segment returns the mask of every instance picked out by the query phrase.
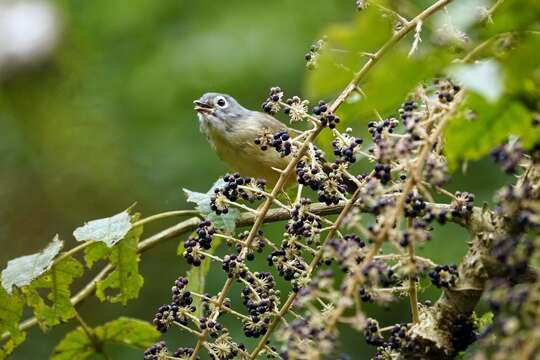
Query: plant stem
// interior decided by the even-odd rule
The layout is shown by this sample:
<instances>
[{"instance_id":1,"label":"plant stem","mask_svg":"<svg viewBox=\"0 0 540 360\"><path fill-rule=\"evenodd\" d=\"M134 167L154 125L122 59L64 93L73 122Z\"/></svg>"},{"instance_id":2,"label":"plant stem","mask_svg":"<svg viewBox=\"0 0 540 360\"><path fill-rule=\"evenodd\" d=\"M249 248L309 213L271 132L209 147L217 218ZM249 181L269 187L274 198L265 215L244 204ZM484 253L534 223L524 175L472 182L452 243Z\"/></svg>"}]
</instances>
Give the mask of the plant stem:
<instances>
[{"instance_id":1,"label":"plant stem","mask_svg":"<svg viewBox=\"0 0 540 360\"><path fill-rule=\"evenodd\" d=\"M411 310L412 318L412 322L416 324L419 322L418 305L417 293L416 274L416 261L415 256L414 245L412 239L409 239L408 248L409 259L410 263L409 278L409 295ZM412 218L408 218L407 227L410 228L412 227Z\"/></svg>"},{"instance_id":2,"label":"plant stem","mask_svg":"<svg viewBox=\"0 0 540 360\"><path fill-rule=\"evenodd\" d=\"M430 151L440 135L452 115L463 98L463 91L457 93L451 107L442 112L435 115L440 121L432 131L429 137L417 158L402 192L395 205L393 213L386 220L381 230L375 239L370 251L360 264L350 271L351 275L345 281L346 286L343 295L346 298L351 298L356 289L357 284L361 283L364 279L362 273L364 269L373 259L380 249L390 230L399 223L403 210L407 196L413 189L417 181L420 181L422 173ZM344 302L340 302L336 307L333 312L329 317L327 322L326 331L331 332L336 326L339 319L348 306Z\"/></svg>"},{"instance_id":3,"label":"plant stem","mask_svg":"<svg viewBox=\"0 0 540 360\"><path fill-rule=\"evenodd\" d=\"M175 211L170 211L157 214L142 219L134 223L133 222L133 227L146 224L154 221L171 217L186 216L184 215L195 216L200 216L200 215L199 211L193 210L173 210Z\"/></svg>"},{"instance_id":4,"label":"plant stem","mask_svg":"<svg viewBox=\"0 0 540 360\"><path fill-rule=\"evenodd\" d=\"M194 230L200 221L198 217L193 217L163 230L140 242L138 246L138 252L143 253L166 241L190 232ZM71 303L76 307L95 292L97 282L103 279L114 267L108 264L75 295L71 299ZM336 205L327 205L323 203L313 203L309 208L311 213L321 216L339 214L346 204L342 203ZM264 219L264 223L270 223L288 220L291 218L291 213L283 209L273 209L269 211ZM253 214L241 214L236 225L239 227L247 226L253 224L255 217ZM19 329L23 331L37 325L37 319L33 317L20 322ZM445 204L428 203L429 206L436 209L450 211L449 206ZM466 228L470 225L460 218L450 220ZM1 337L2 341L8 339L11 335L6 331ZM474 211L480 213L482 208L475 207ZM359 208L363 211L367 211L367 209Z\"/></svg>"}]
</instances>

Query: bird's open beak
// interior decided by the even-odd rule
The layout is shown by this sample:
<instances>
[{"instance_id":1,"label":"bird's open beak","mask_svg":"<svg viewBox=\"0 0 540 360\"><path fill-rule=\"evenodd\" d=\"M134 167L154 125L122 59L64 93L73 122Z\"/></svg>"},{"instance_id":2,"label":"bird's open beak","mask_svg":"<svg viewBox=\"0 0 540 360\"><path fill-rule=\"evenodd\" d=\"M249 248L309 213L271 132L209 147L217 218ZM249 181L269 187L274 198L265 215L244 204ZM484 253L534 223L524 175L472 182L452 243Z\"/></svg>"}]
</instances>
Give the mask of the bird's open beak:
<instances>
[{"instance_id":1,"label":"bird's open beak","mask_svg":"<svg viewBox=\"0 0 540 360\"><path fill-rule=\"evenodd\" d=\"M196 112L203 113L211 114L213 111L213 107L206 103L199 100L196 100L193 102L195 106L194 108Z\"/></svg>"}]
</instances>

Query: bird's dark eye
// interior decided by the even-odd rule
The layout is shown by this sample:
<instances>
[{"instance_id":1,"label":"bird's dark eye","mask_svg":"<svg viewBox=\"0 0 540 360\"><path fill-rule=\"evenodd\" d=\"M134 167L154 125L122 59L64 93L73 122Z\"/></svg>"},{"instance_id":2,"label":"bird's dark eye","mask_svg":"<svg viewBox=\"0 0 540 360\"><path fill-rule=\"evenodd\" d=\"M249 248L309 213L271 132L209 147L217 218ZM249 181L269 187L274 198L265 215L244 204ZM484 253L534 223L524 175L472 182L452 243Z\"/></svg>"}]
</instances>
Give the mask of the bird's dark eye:
<instances>
[{"instance_id":1,"label":"bird's dark eye","mask_svg":"<svg viewBox=\"0 0 540 360\"><path fill-rule=\"evenodd\" d=\"M219 107L224 108L227 106L227 102L225 98L223 97L218 97L216 101L216 103Z\"/></svg>"}]
</instances>

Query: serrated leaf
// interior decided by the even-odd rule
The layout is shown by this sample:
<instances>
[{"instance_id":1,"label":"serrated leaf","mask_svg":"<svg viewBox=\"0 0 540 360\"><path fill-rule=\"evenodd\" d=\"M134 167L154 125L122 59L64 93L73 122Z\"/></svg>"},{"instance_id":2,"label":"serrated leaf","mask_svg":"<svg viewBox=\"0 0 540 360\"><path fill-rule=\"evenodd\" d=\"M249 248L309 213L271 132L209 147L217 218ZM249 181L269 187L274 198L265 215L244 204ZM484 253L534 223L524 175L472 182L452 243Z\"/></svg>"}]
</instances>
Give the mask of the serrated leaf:
<instances>
[{"instance_id":1,"label":"serrated leaf","mask_svg":"<svg viewBox=\"0 0 540 360\"><path fill-rule=\"evenodd\" d=\"M51 358L53 360L73 360L71 359L83 360L94 354L96 351L92 342L82 328L79 327L68 333L55 348Z\"/></svg>"},{"instance_id":2,"label":"serrated leaf","mask_svg":"<svg viewBox=\"0 0 540 360\"><path fill-rule=\"evenodd\" d=\"M205 293L206 278L210 269L211 262L210 258L206 257L201 263L201 265L197 267L193 267L187 272L187 276L188 282L187 289L194 292L201 294ZM198 317L202 316L201 299L198 297L194 297L193 304L196 308L194 315ZM210 254L214 254L214 253L221 243L222 239L218 238L219 239L213 239L211 249L205 251ZM184 248L182 251L179 255L183 254Z\"/></svg>"},{"instance_id":3,"label":"serrated leaf","mask_svg":"<svg viewBox=\"0 0 540 360\"><path fill-rule=\"evenodd\" d=\"M29 284L35 279L48 270L51 266L55 257L63 247L63 242L59 240L58 235L56 235L50 244L42 251L38 253L17 258L9 261L6 268L2 272L2 287L10 294L11 294L13 286L22 287Z\"/></svg>"},{"instance_id":4,"label":"serrated leaf","mask_svg":"<svg viewBox=\"0 0 540 360\"><path fill-rule=\"evenodd\" d=\"M494 105L486 102L483 98L475 94L469 94L468 98L463 105L463 110L455 118L451 120L445 132L445 151L450 169L456 169L460 160L477 160L489 153L492 149L505 141L512 135L520 137L526 146L531 145L540 139L540 129L533 128L530 113L521 103L508 99L501 101Z\"/></svg>"},{"instance_id":5,"label":"serrated leaf","mask_svg":"<svg viewBox=\"0 0 540 360\"><path fill-rule=\"evenodd\" d=\"M0 288L0 334L7 332L10 334L10 338L4 343L0 349L0 359L3 359L13 351L15 347L24 341L27 335L19 329L19 323L23 313L24 301L19 291L16 290L9 294L2 288Z\"/></svg>"},{"instance_id":6,"label":"serrated leaf","mask_svg":"<svg viewBox=\"0 0 540 360\"><path fill-rule=\"evenodd\" d=\"M114 270L103 280L98 282L96 288L96 296L102 301L107 300L113 303L120 302L125 305L129 299L137 298L144 281L143 277L139 273L139 264L140 259L137 251L138 247L138 243L143 230L143 226L138 226L131 229L127 234L124 239L117 243L111 250L108 256L110 263L114 266ZM104 293L108 289L118 289L117 293L113 295Z\"/></svg>"},{"instance_id":7,"label":"serrated leaf","mask_svg":"<svg viewBox=\"0 0 540 360\"><path fill-rule=\"evenodd\" d=\"M84 258L86 263L89 268L92 268L95 262L102 259L107 257L112 251L106 244L99 242L91 245L84 249Z\"/></svg>"},{"instance_id":8,"label":"serrated leaf","mask_svg":"<svg viewBox=\"0 0 540 360\"><path fill-rule=\"evenodd\" d=\"M101 341L126 345L144 349L156 341L160 336L160 332L150 323L138 319L123 317L109 322L95 329L95 334Z\"/></svg>"},{"instance_id":9,"label":"serrated leaf","mask_svg":"<svg viewBox=\"0 0 540 360\"><path fill-rule=\"evenodd\" d=\"M135 347L143 349L149 346L159 338L160 334L152 325L141 320L130 318L122 317L112 321L93 329L94 335L101 344L112 343ZM78 328L68 333L60 343L55 348L51 358L53 360L70 360L75 359L79 360L88 358L97 352L92 341L81 327Z\"/></svg>"},{"instance_id":10,"label":"serrated leaf","mask_svg":"<svg viewBox=\"0 0 540 360\"><path fill-rule=\"evenodd\" d=\"M96 241L105 243L109 247L113 246L122 239L123 239L132 227L131 216L127 210L122 212L111 217L89 221L84 225L76 229L73 233L76 240L81 242L88 241Z\"/></svg>"},{"instance_id":11,"label":"serrated leaf","mask_svg":"<svg viewBox=\"0 0 540 360\"><path fill-rule=\"evenodd\" d=\"M33 281L30 285L23 288L22 290L26 297L28 305L33 308L36 317L40 325L44 329L57 324L61 322L66 321L75 316L75 310L70 300L71 295L70 286L75 278L82 276L83 272L83 266L76 260L72 257L68 257L51 267L51 269L41 276ZM47 297L47 302L42 298L39 292L40 289L44 289L49 290Z\"/></svg>"},{"instance_id":12,"label":"serrated leaf","mask_svg":"<svg viewBox=\"0 0 540 360\"><path fill-rule=\"evenodd\" d=\"M210 190L206 194L192 191L187 189L183 189L188 201L196 204L196 210L200 212L203 216L212 222L214 226L229 233L233 233L235 229L237 220L240 215L240 211L238 209L230 208L227 214L218 215L213 212L210 207L210 203L211 197L214 193L214 189L218 187L222 187L225 183L223 179L221 178L216 181Z\"/></svg>"}]
</instances>

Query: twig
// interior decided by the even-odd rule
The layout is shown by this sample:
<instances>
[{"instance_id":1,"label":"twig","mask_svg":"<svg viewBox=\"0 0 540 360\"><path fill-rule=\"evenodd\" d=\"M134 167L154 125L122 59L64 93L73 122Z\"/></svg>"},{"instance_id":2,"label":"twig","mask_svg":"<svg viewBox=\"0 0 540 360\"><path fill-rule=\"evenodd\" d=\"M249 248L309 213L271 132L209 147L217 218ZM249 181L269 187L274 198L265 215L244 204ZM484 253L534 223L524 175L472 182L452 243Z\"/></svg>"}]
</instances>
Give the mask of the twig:
<instances>
[{"instance_id":1,"label":"twig","mask_svg":"<svg viewBox=\"0 0 540 360\"><path fill-rule=\"evenodd\" d=\"M416 276L416 263L413 240L409 240L408 247L408 251L410 264L409 277L409 293L410 303L412 318L413 323L419 323L418 306ZM412 223L412 218L410 218L407 223L407 227L411 229Z\"/></svg>"},{"instance_id":2,"label":"twig","mask_svg":"<svg viewBox=\"0 0 540 360\"><path fill-rule=\"evenodd\" d=\"M194 230L200 222L200 218L194 217L181 222L158 233L140 242L138 246L138 252L143 253L166 241L190 232ZM108 264L90 281L75 295L71 298L71 302L74 306L78 306L87 298L95 292L97 282L104 279L108 273L114 269L113 265ZM316 203L309 206L309 211L320 216L338 214L344 207L343 203L336 205L326 205L323 203ZM283 209L273 209L269 211L264 219L264 223L270 223L288 220L291 216L290 212ZM254 223L255 215L248 213L242 213L236 223L238 227L248 226ZM19 327L22 332L38 324L36 317L32 317L22 322ZM449 211L449 206L445 204L427 204L431 207L437 209ZM467 226L463 219L451 219L460 225ZM6 331L2 336L2 340L8 339L11 335ZM481 211L481 208L475 208L475 211ZM369 209L360 209L366 211Z\"/></svg>"}]
</instances>

